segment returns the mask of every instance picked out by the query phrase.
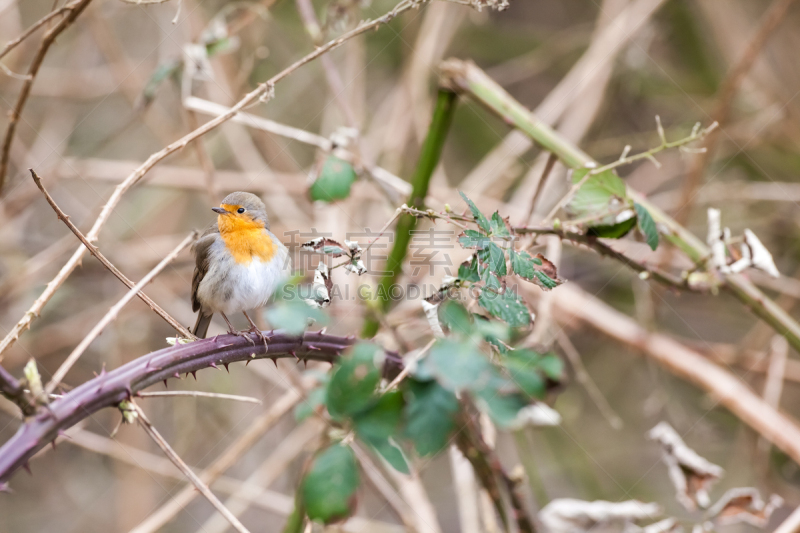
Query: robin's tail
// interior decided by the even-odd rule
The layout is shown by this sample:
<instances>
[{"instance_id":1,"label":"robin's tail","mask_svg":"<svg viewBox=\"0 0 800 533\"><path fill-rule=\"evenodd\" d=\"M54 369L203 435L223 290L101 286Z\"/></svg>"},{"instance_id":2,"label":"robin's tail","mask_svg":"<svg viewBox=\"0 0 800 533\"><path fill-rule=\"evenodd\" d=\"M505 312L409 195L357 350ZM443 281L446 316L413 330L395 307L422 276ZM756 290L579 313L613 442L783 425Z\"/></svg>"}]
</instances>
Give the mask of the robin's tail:
<instances>
[{"instance_id":1,"label":"robin's tail","mask_svg":"<svg viewBox=\"0 0 800 533\"><path fill-rule=\"evenodd\" d=\"M192 332L194 335L201 339L206 337L207 331L211 321L213 314L204 315L201 310L198 314L197 320Z\"/></svg>"}]
</instances>

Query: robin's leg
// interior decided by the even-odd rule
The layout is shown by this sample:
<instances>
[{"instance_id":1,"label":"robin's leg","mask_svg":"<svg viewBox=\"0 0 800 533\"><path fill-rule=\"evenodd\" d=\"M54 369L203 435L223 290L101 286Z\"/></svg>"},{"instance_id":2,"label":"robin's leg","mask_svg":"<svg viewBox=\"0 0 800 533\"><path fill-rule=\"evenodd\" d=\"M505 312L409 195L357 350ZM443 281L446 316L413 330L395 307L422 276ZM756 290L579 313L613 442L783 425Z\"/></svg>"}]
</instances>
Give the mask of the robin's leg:
<instances>
[{"instance_id":1,"label":"robin's leg","mask_svg":"<svg viewBox=\"0 0 800 533\"><path fill-rule=\"evenodd\" d=\"M256 344L251 337L247 332L241 332L235 329L235 328L224 313L220 313L226 322L228 326L228 333L234 335L246 338L254 345Z\"/></svg>"},{"instance_id":2,"label":"robin's leg","mask_svg":"<svg viewBox=\"0 0 800 533\"><path fill-rule=\"evenodd\" d=\"M268 339L260 329L249 316L245 311L242 312L250 324L251 326L250 331L256 334L263 342L266 350L268 347Z\"/></svg>"}]
</instances>

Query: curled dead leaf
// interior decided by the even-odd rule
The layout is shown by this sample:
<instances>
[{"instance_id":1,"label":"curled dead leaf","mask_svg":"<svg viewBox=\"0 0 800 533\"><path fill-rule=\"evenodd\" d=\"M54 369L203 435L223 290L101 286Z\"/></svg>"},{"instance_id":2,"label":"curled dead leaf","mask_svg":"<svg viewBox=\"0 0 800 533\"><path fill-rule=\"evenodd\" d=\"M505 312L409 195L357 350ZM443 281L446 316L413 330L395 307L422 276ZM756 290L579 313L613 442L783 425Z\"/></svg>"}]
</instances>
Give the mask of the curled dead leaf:
<instances>
[{"instance_id":1,"label":"curled dead leaf","mask_svg":"<svg viewBox=\"0 0 800 533\"><path fill-rule=\"evenodd\" d=\"M664 451L662 459L668 468L669 476L677 491L676 497L679 503L689 510L694 510L698 507L705 508L710 504L708 489L725 473L722 468L709 462L687 446L675 430L667 422L661 422L648 433L649 438L658 442L662 445Z\"/></svg>"}]
</instances>

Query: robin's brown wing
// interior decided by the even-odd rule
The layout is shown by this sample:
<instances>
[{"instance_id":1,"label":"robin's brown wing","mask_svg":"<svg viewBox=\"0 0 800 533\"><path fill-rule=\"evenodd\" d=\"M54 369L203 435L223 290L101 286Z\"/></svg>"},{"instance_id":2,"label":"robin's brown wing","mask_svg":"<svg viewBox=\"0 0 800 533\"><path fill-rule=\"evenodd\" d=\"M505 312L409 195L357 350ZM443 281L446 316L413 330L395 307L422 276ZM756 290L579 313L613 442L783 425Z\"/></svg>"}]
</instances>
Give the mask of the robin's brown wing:
<instances>
[{"instance_id":1,"label":"robin's brown wing","mask_svg":"<svg viewBox=\"0 0 800 533\"><path fill-rule=\"evenodd\" d=\"M209 267L209 249L219 235L219 230L216 223L206 229L197 241L193 244L192 249L195 255L196 263L192 281L192 296L191 294L193 312L199 311L201 307L200 303L197 299L197 291L200 283L203 279L207 272Z\"/></svg>"}]
</instances>

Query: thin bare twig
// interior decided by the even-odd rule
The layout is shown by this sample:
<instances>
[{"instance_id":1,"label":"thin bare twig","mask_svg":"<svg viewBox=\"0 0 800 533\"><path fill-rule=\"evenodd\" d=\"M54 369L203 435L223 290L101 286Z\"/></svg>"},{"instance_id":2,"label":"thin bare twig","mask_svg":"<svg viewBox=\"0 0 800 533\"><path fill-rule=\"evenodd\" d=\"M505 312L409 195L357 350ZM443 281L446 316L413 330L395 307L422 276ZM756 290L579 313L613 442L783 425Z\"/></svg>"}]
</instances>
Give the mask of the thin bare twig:
<instances>
[{"instance_id":1,"label":"thin bare twig","mask_svg":"<svg viewBox=\"0 0 800 533\"><path fill-rule=\"evenodd\" d=\"M415 510L409 503L389 482L384 476L380 469L372 460L368 453L360 446L358 442L352 442L351 446L370 484L374 487L387 503L395 512L409 531L413 532L417 531L417 519L422 517L414 517Z\"/></svg>"},{"instance_id":2,"label":"thin bare twig","mask_svg":"<svg viewBox=\"0 0 800 533\"><path fill-rule=\"evenodd\" d=\"M795 0L774 0L762 18L757 29L752 37L748 42L742 55L723 81L718 92L719 96L717 105L711 115L713 120L720 124L725 124L729 117L733 99L738 89L755 62L765 44L780 22L784 20L787 12ZM705 150L697 155L693 160L682 189L681 194L680 208L675 214L675 219L679 225L685 225L690 213L692 204L703 177L707 165L714 152L722 130L718 130L710 135L704 144Z\"/></svg>"},{"instance_id":3,"label":"thin bare twig","mask_svg":"<svg viewBox=\"0 0 800 533\"><path fill-rule=\"evenodd\" d=\"M29 96L32 85L47 52L59 34L69 27L92 0L75 0L70 6L66 15L52 28L46 32L27 72L27 78L24 82L16 102L8 117L8 121L2 147L0 151L0 192L1 194L7 173L11 146L19 119Z\"/></svg>"},{"instance_id":4,"label":"thin bare twig","mask_svg":"<svg viewBox=\"0 0 800 533\"><path fill-rule=\"evenodd\" d=\"M566 333L561 330L557 336L557 341L573 368L576 380L581 383L598 408L603 416L614 429L622 429L623 425L623 421L610 405L607 400L589 374L583 364L580 354L575 347Z\"/></svg>"},{"instance_id":5,"label":"thin bare twig","mask_svg":"<svg viewBox=\"0 0 800 533\"><path fill-rule=\"evenodd\" d=\"M118 269L90 242L56 203L44 186L41 179L33 169L29 169L35 183L57 215L73 233L86 247L92 255L98 259L104 266L130 289L133 289L134 283L128 278ZM186 328L164 310L142 291L139 291L137 296L179 333L185 338L194 339L197 338Z\"/></svg>"},{"instance_id":6,"label":"thin bare twig","mask_svg":"<svg viewBox=\"0 0 800 533\"><path fill-rule=\"evenodd\" d=\"M233 118L240 112L271 94L276 84L304 65L340 46L348 40L389 22L401 13L420 5L418 1L402 0L390 11L377 19L365 21L352 30L316 49L280 72L243 97L239 102L225 112L149 157L118 185L105 205L86 237L89 242L96 240L100 231L125 193L138 182L158 163L173 153L185 148L190 142L214 129L221 124ZM24 315L0 342L0 357L18 339L20 334L26 330L70 274L75 270L86 249L81 245L75 252ZM91 0L80 0L87 3Z\"/></svg>"},{"instance_id":7,"label":"thin bare twig","mask_svg":"<svg viewBox=\"0 0 800 533\"><path fill-rule=\"evenodd\" d=\"M202 472L198 476L203 483L209 485L227 470L269 429L287 412L295 406L301 399L300 394L294 391L287 391L279 400L272 404L271 408L254 421L242 435L236 440ZM138 533L153 532L161 528L196 497L197 493L192 486L188 486L180 491L131 531L131 533Z\"/></svg>"},{"instance_id":8,"label":"thin bare twig","mask_svg":"<svg viewBox=\"0 0 800 533\"><path fill-rule=\"evenodd\" d=\"M155 428L138 405L131 401L137 415L137 420L143 429L164 452L171 461L178 467L197 489L234 528L241 533L250 533L244 526L219 500L211 491L208 487L179 456Z\"/></svg>"},{"instance_id":9,"label":"thin bare twig","mask_svg":"<svg viewBox=\"0 0 800 533\"><path fill-rule=\"evenodd\" d=\"M409 373L416 363L425 356L427 352L433 345L436 341L435 337L429 341L424 347L415 354L413 360L407 363L401 371L386 387L383 392L387 392L396 388Z\"/></svg>"},{"instance_id":10,"label":"thin bare twig","mask_svg":"<svg viewBox=\"0 0 800 533\"><path fill-rule=\"evenodd\" d=\"M557 155L551 152L548 156L545 166L530 202L529 210L522 224L524 224L529 222L534 212L537 201L552 170L558 160Z\"/></svg>"},{"instance_id":11,"label":"thin bare twig","mask_svg":"<svg viewBox=\"0 0 800 533\"><path fill-rule=\"evenodd\" d=\"M9 41L0 53L0 58L2 58L43 25L56 16L60 15L67 11L74 9L79 2L76 1L50 12L35 23L19 36L15 39Z\"/></svg>"},{"instance_id":12,"label":"thin bare twig","mask_svg":"<svg viewBox=\"0 0 800 533\"><path fill-rule=\"evenodd\" d=\"M171 262L177 257L179 253L193 242L196 238L196 232L192 232L169 254L122 297L93 328L90 332L70 354L53 375L45 390L48 394L53 392L55 388L65 376L69 370L97 336L99 336L103 329L116 318L121 309L131 300L159 273Z\"/></svg>"},{"instance_id":13,"label":"thin bare twig","mask_svg":"<svg viewBox=\"0 0 800 533\"><path fill-rule=\"evenodd\" d=\"M634 155L628 155L630 147L626 146L620 158L612 163L598 167L594 167L590 170L577 182L573 184L565 195L558 201L541 223L546 224L552 220L561 208L567 205L577 192L586 182L591 177L616 168L620 166L627 165L640 160L647 159L653 161L655 165L659 165L653 156L662 151L674 148L682 148L691 143L706 137L718 128L718 122L714 122L706 128L700 128L699 122L695 126L690 135L676 141L668 142L664 134L664 130L661 124L660 117L656 116L657 128L661 142L660 145Z\"/></svg>"},{"instance_id":14,"label":"thin bare twig","mask_svg":"<svg viewBox=\"0 0 800 533\"><path fill-rule=\"evenodd\" d=\"M245 498L247 493L268 487L276 481L279 477L310 444L319 439L320 435L325 427L322 422L314 418L309 418L286 435L266 459L241 482L239 488L226 499L224 503L231 513L238 516L244 513L252 503ZM226 522L217 515L211 515L198 529L198 533L223 533L228 530Z\"/></svg>"},{"instance_id":15,"label":"thin bare twig","mask_svg":"<svg viewBox=\"0 0 800 533\"><path fill-rule=\"evenodd\" d=\"M154 392L140 392L136 395L141 398L156 397L203 397L229 400L247 403L262 404L262 401L256 398L245 396L220 393L215 393L200 391L156 391Z\"/></svg>"}]
</instances>

